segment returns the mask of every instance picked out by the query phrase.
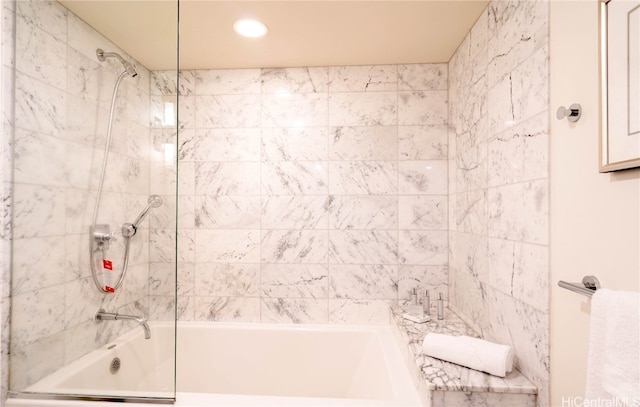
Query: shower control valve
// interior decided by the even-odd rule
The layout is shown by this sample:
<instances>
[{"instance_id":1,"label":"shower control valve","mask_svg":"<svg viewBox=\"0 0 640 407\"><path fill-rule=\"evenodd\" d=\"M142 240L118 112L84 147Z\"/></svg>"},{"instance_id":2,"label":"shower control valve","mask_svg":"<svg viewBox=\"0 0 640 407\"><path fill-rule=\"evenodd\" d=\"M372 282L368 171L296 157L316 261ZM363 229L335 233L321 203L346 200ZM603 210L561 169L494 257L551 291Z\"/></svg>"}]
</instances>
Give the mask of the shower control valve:
<instances>
[{"instance_id":1,"label":"shower control valve","mask_svg":"<svg viewBox=\"0 0 640 407\"><path fill-rule=\"evenodd\" d=\"M97 224L93 230L93 237L94 241L100 249L107 249L110 243L111 242L116 240L115 235L114 237L115 232L112 233L109 225L105 224Z\"/></svg>"}]
</instances>

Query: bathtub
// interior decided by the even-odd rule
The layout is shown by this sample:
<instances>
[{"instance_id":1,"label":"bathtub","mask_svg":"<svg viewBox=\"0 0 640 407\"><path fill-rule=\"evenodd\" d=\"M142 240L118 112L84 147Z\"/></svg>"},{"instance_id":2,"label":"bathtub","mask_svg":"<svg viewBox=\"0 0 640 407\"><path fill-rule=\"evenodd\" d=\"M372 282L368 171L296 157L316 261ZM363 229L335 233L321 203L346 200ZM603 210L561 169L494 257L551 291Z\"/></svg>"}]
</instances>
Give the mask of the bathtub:
<instances>
[{"instance_id":1,"label":"bathtub","mask_svg":"<svg viewBox=\"0 0 640 407\"><path fill-rule=\"evenodd\" d=\"M379 406L398 407L421 406L420 399L405 365L389 326L283 325L180 322L178 326L175 405L188 407L215 406ZM74 362L26 389L27 392L85 395L106 394L124 397L173 397L173 357L165 352L173 348L174 334L171 324L155 323L151 325L152 338L144 340L142 329L137 329ZM112 407L113 403L96 401L45 400L36 398L9 398L6 407L29 406L107 406ZM121 360L119 372L111 374L108 367L115 356ZM146 406L150 404L132 403L128 406Z\"/></svg>"}]
</instances>

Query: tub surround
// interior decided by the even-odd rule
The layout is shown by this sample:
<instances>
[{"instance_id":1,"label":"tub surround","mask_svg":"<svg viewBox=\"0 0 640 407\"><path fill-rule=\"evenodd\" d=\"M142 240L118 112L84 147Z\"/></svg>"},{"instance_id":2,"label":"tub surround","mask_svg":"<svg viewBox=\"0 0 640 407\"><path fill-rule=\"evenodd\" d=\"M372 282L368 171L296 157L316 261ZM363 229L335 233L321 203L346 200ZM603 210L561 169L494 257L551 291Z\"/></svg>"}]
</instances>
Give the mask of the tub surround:
<instances>
[{"instance_id":1,"label":"tub surround","mask_svg":"<svg viewBox=\"0 0 640 407\"><path fill-rule=\"evenodd\" d=\"M514 370L502 378L430 357L426 356L422 349L422 343L427 333L438 333L479 337L479 335L452 311L446 308L444 321L433 319L429 322L420 324L409 321L401 317L404 311L400 305L391 308L392 327L401 346L408 366L424 402L428 400L432 407L458 405L477 405L481 402L487 405L536 406L537 387L518 371Z\"/></svg>"},{"instance_id":2,"label":"tub surround","mask_svg":"<svg viewBox=\"0 0 640 407\"><path fill-rule=\"evenodd\" d=\"M447 213L447 64L417 64L403 65L264 69L184 70L179 77L180 107L178 271L178 316L183 321L367 324L388 324L388 306L408 301L412 287L424 288L448 298ZM151 88L154 104L175 93L176 85L162 72L153 72ZM164 241L171 232L157 229L151 233L151 242ZM151 278L160 282L173 269L164 267ZM151 172L152 184L162 183L162 170ZM163 284L152 284L151 297L158 295L155 289ZM154 130L154 140L166 135Z\"/></svg>"},{"instance_id":3,"label":"tub surround","mask_svg":"<svg viewBox=\"0 0 640 407\"><path fill-rule=\"evenodd\" d=\"M538 406L548 406L549 328L549 122L548 1L492 1L449 62L449 283L450 307L485 339L510 345L518 356L518 369L538 386Z\"/></svg>"}]
</instances>

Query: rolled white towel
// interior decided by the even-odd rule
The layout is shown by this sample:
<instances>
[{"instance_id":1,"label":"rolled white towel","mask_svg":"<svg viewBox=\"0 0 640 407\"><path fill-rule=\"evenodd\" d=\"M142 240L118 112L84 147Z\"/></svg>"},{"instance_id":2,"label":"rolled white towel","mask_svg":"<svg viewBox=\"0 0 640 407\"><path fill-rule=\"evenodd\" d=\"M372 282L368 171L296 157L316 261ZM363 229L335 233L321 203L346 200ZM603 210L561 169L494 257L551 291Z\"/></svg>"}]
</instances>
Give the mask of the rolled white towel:
<instances>
[{"instance_id":1,"label":"rolled white towel","mask_svg":"<svg viewBox=\"0 0 640 407\"><path fill-rule=\"evenodd\" d=\"M505 377L507 373L513 369L514 355L510 346L493 343L482 339L465 336L455 336L442 334L428 333L423 342L423 349L426 355L461 365L476 370L482 371L496 376Z\"/></svg>"}]
</instances>

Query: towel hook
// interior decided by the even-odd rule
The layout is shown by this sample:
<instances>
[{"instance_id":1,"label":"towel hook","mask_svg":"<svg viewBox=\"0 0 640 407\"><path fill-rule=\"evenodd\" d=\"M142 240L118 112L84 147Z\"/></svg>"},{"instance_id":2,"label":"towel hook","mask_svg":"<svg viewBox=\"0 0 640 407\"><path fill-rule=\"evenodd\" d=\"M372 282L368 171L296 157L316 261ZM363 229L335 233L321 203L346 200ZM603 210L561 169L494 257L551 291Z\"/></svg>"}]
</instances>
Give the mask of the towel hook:
<instances>
[{"instance_id":1,"label":"towel hook","mask_svg":"<svg viewBox=\"0 0 640 407\"><path fill-rule=\"evenodd\" d=\"M569 122L576 122L580 119L582 111L581 105L577 103L573 103L568 109L563 106L561 106L557 109L556 116L558 120L563 120L566 116Z\"/></svg>"}]
</instances>

